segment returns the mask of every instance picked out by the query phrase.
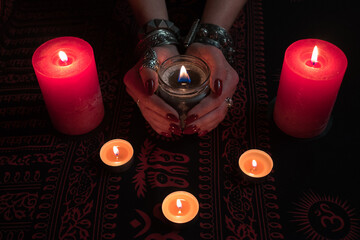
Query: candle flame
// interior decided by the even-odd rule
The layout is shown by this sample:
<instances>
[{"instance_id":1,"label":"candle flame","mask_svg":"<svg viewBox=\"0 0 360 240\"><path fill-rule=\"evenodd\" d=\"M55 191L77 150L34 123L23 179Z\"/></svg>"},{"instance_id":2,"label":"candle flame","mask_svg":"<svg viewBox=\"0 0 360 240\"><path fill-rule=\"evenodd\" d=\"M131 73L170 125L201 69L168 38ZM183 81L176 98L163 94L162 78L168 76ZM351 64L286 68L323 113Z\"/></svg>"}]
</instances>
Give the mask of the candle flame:
<instances>
[{"instance_id":1,"label":"candle flame","mask_svg":"<svg viewBox=\"0 0 360 240\"><path fill-rule=\"evenodd\" d=\"M118 146L113 146L113 151L116 157L118 157L119 153L119 151Z\"/></svg>"},{"instance_id":2,"label":"candle flame","mask_svg":"<svg viewBox=\"0 0 360 240\"><path fill-rule=\"evenodd\" d=\"M316 45L315 44L312 54L311 61L314 66L317 62L318 56L318 49Z\"/></svg>"},{"instance_id":3,"label":"candle flame","mask_svg":"<svg viewBox=\"0 0 360 240\"><path fill-rule=\"evenodd\" d=\"M178 208L178 214L182 213L181 212L182 205L181 200L182 199L177 199L176 204Z\"/></svg>"},{"instance_id":4,"label":"candle flame","mask_svg":"<svg viewBox=\"0 0 360 240\"><path fill-rule=\"evenodd\" d=\"M189 76L184 65L181 66L183 67L181 67L178 79L179 84L180 83L190 83L191 81Z\"/></svg>"},{"instance_id":5,"label":"candle flame","mask_svg":"<svg viewBox=\"0 0 360 240\"><path fill-rule=\"evenodd\" d=\"M58 55L59 55L60 60L63 62L67 62L68 60L67 54L63 51L59 51Z\"/></svg>"},{"instance_id":6,"label":"candle flame","mask_svg":"<svg viewBox=\"0 0 360 240\"><path fill-rule=\"evenodd\" d=\"M255 168L257 167L257 162L254 158L252 161L252 165L254 169Z\"/></svg>"}]
</instances>

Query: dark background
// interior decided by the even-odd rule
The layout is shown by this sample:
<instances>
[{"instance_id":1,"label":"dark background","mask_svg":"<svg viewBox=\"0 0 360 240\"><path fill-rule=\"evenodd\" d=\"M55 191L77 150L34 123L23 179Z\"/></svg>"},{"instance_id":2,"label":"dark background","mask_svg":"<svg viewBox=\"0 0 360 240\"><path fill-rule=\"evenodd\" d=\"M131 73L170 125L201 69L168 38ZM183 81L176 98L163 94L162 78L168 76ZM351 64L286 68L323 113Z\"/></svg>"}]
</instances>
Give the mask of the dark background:
<instances>
[{"instance_id":1,"label":"dark background","mask_svg":"<svg viewBox=\"0 0 360 240\"><path fill-rule=\"evenodd\" d=\"M359 161L360 129L358 122L360 98L359 91L360 87L359 56L359 5L352 1L286 0L263 1L264 12L266 61L267 79L269 86L270 105L269 118L271 125L271 138L272 152L277 154L274 158L278 189L282 194L279 198L282 213L282 217L288 218L283 227L286 232L295 232L289 228L294 228L293 217L289 210L294 209L295 199L299 199L304 191L315 192L322 198L332 197L334 202L347 202L352 208L360 209L360 199L357 197L360 179ZM316 38L331 42L343 50L348 60L348 66L332 114L332 118L327 131L324 135L318 138L309 140L300 140L289 137L282 133L272 122L271 113L279 81L284 54L287 47L295 41L308 38ZM287 239L295 239L295 236L287 236ZM304 186L296 189L291 186Z\"/></svg>"},{"instance_id":2,"label":"dark background","mask_svg":"<svg viewBox=\"0 0 360 240\"><path fill-rule=\"evenodd\" d=\"M304 197L310 201L309 206L312 200L319 203L322 198L334 203L346 210L351 210L355 219L352 223L360 227L360 198L358 192L360 177L359 163L360 131L358 112L360 101L359 91L360 87L359 34L359 8L356 1L324 0L263 0L264 11L266 76L269 90L269 119L271 134L271 153L274 160L274 174L281 222L285 239L304 239L305 234L296 232L300 229L298 223L294 221L294 213ZM13 38L34 38L37 42L29 42L29 48L34 49L43 41L61 35L77 35L86 39L93 45L97 60L99 72L115 72L120 79L131 66L130 61L115 56L131 56L134 46L136 33L133 21L126 22L130 17L121 15L119 9L129 8L125 0L116 1L116 9L112 8L115 1L105 1L101 8L95 8L97 1L49 1L43 4L42 0L27 1L23 0L0 0L2 22L9 17L14 17L9 28L0 29L6 32L16 28ZM306 38L316 38L331 42L343 50L348 59L348 65L327 132L319 138L303 140L291 138L279 131L272 121L272 109L279 81L284 54L287 47L294 42ZM32 52L25 49L25 54L21 52L15 56L1 56L5 63L14 58L22 60L27 64L22 70L34 76L30 61ZM71 20L65 20L60 23L57 17L43 12L48 8L57 13L67 10ZM35 36L27 35L26 29L36 29L45 26L63 26L50 32L31 32ZM19 84L27 91L39 92L37 81L29 83ZM108 86L102 86L107 95L112 96L119 83L112 83ZM42 102L38 102L42 110L37 118L47 120L47 114ZM26 127L19 135L29 135L40 130ZM0 65L0 73L12 74L12 67L6 68ZM46 121L48 125L39 129L47 132L51 125ZM336 214L340 215L342 210L333 205ZM26 19L31 13L35 13L36 19ZM121 40L129 48L125 48L116 42ZM111 108L112 99L105 99ZM59 6L63 6L57 12L52 9ZM9 128L9 135L14 134ZM7 34L12 38L12 32ZM20 114L14 117L24 117ZM117 49L110 48L117 45Z\"/></svg>"}]
</instances>

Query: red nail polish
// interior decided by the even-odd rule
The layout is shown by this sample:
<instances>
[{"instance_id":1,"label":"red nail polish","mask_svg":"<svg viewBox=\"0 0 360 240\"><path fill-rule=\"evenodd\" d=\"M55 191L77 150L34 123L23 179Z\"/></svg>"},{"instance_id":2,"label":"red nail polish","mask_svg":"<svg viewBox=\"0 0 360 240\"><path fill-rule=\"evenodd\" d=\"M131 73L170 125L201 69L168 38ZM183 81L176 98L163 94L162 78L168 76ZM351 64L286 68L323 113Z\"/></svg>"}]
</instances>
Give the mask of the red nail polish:
<instances>
[{"instance_id":1,"label":"red nail polish","mask_svg":"<svg viewBox=\"0 0 360 240\"><path fill-rule=\"evenodd\" d=\"M197 114L193 114L191 115L185 119L185 123L188 124L189 124L197 120L198 119L198 115Z\"/></svg>"},{"instance_id":2,"label":"red nail polish","mask_svg":"<svg viewBox=\"0 0 360 240\"><path fill-rule=\"evenodd\" d=\"M199 129L195 126L197 125L191 125L187 127L183 130L183 134L188 134L188 135L196 133Z\"/></svg>"},{"instance_id":3,"label":"red nail polish","mask_svg":"<svg viewBox=\"0 0 360 240\"><path fill-rule=\"evenodd\" d=\"M170 113L166 115L167 119L174 122L179 122L179 119L173 114Z\"/></svg>"},{"instance_id":4,"label":"red nail polish","mask_svg":"<svg viewBox=\"0 0 360 240\"><path fill-rule=\"evenodd\" d=\"M177 125L172 123L171 125L170 123L170 126L169 131L176 135L181 136L182 132L180 127Z\"/></svg>"},{"instance_id":5,"label":"red nail polish","mask_svg":"<svg viewBox=\"0 0 360 240\"><path fill-rule=\"evenodd\" d=\"M152 95L154 93L154 89L155 85L153 80L151 79L150 79L146 81L145 84L145 88L148 94L148 95Z\"/></svg>"},{"instance_id":6,"label":"red nail polish","mask_svg":"<svg viewBox=\"0 0 360 240\"><path fill-rule=\"evenodd\" d=\"M204 136L209 132L205 130L198 133L199 138L200 137Z\"/></svg>"},{"instance_id":7,"label":"red nail polish","mask_svg":"<svg viewBox=\"0 0 360 240\"><path fill-rule=\"evenodd\" d=\"M222 81L218 79L216 79L214 83L214 88L215 94L216 96L220 96L222 92Z\"/></svg>"},{"instance_id":8,"label":"red nail polish","mask_svg":"<svg viewBox=\"0 0 360 240\"><path fill-rule=\"evenodd\" d=\"M165 137L170 138L171 136L169 133L163 132L160 134Z\"/></svg>"}]
</instances>

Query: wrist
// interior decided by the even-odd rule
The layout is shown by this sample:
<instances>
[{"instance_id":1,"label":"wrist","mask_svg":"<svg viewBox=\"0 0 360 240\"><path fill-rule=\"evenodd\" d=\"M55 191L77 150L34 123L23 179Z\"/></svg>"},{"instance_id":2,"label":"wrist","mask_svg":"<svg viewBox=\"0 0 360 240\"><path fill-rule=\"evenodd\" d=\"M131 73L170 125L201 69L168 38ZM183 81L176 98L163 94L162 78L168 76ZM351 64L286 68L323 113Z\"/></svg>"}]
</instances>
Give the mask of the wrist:
<instances>
[{"instance_id":1,"label":"wrist","mask_svg":"<svg viewBox=\"0 0 360 240\"><path fill-rule=\"evenodd\" d=\"M161 63L166 60L166 59L179 54L178 51L177 46L175 45L165 45L161 46L152 48L156 51L158 58L159 62Z\"/></svg>"},{"instance_id":2,"label":"wrist","mask_svg":"<svg viewBox=\"0 0 360 240\"><path fill-rule=\"evenodd\" d=\"M223 55L221 50L218 48L212 45L207 44L199 42L192 42L187 49L187 51L189 51L193 53L196 53L200 51L205 51L214 54L219 55L219 54Z\"/></svg>"},{"instance_id":3,"label":"wrist","mask_svg":"<svg viewBox=\"0 0 360 240\"><path fill-rule=\"evenodd\" d=\"M159 29L163 29L172 33L178 38L180 37L180 30L172 21L165 19L153 19L149 21L142 26L139 31L138 34L139 39L143 39L144 37L154 31Z\"/></svg>"},{"instance_id":4,"label":"wrist","mask_svg":"<svg viewBox=\"0 0 360 240\"><path fill-rule=\"evenodd\" d=\"M199 20L196 20L190 30L185 40L185 45L186 47L194 43L200 43L205 45L209 45L215 47L220 50L228 62L231 64L233 61L232 54L233 56L234 51L231 37L223 27L214 24L206 23L199 23Z\"/></svg>"},{"instance_id":5,"label":"wrist","mask_svg":"<svg viewBox=\"0 0 360 240\"><path fill-rule=\"evenodd\" d=\"M136 54L140 56L142 54L148 49L162 46L166 46L171 45L170 49L174 47L179 44L179 40L180 36L179 34L180 30L171 21L163 19L153 19L145 24L140 30L138 35L140 40L139 41L136 48Z\"/></svg>"}]
</instances>

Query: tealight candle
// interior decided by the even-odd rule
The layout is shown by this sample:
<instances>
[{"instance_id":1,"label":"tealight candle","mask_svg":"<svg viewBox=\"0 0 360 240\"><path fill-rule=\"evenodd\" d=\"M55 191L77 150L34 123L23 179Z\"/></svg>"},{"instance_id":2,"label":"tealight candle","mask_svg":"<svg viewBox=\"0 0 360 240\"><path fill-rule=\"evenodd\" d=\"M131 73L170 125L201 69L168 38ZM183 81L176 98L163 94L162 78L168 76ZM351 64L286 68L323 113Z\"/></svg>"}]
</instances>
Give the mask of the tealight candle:
<instances>
[{"instance_id":1,"label":"tealight candle","mask_svg":"<svg viewBox=\"0 0 360 240\"><path fill-rule=\"evenodd\" d=\"M89 132L99 125L103 118L104 114L104 110L101 92L99 84L95 61L93 50L89 43L81 39L74 37L60 37L48 41L41 45L34 53L32 59L33 68L37 77L46 106L52 122L55 128L59 131L66 134L75 135L83 134Z\"/></svg>"},{"instance_id":2,"label":"tealight candle","mask_svg":"<svg viewBox=\"0 0 360 240\"><path fill-rule=\"evenodd\" d=\"M184 127L184 120L186 119L186 115L188 111L202 100L209 92L209 82L210 70L207 64L199 58L188 55L180 55L169 58L162 63L159 69L159 86L157 93L161 98L176 110L178 111L182 127Z\"/></svg>"},{"instance_id":3,"label":"tealight candle","mask_svg":"<svg viewBox=\"0 0 360 240\"><path fill-rule=\"evenodd\" d=\"M114 139L105 143L102 147L100 151L100 157L103 162L107 165L113 167L121 167L122 169L126 169L130 164L131 161L133 157L134 151L132 146L128 141L121 139Z\"/></svg>"},{"instance_id":4,"label":"tealight candle","mask_svg":"<svg viewBox=\"0 0 360 240\"><path fill-rule=\"evenodd\" d=\"M267 176L271 171L273 167L273 162L271 157L265 152L261 150L255 149L251 149L246 151L240 156L239 161L239 166L242 172L245 174L250 177L257 178L261 178Z\"/></svg>"},{"instance_id":5,"label":"tealight candle","mask_svg":"<svg viewBox=\"0 0 360 240\"><path fill-rule=\"evenodd\" d=\"M315 39L303 39L295 42L288 47L285 53L274 110L273 118L278 127L285 133L291 136L299 138L310 138L318 136L326 129L345 71L347 67L347 60L345 54L336 46L326 41Z\"/></svg>"},{"instance_id":6,"label":"tealight candle","mask_svg":"<svg viewBox=\"0 0 360 240\"><path fill-rule=\"evenodd\" d=\"M192 220L197 214L199 210L199 205L198 201L195 196L188 192L182 191L177 191L168 195L164 200L162 204L162 210L165 217L172 222L177 223L186 223Z\"/></svg>"}]
</instances>

